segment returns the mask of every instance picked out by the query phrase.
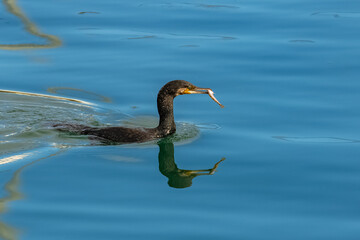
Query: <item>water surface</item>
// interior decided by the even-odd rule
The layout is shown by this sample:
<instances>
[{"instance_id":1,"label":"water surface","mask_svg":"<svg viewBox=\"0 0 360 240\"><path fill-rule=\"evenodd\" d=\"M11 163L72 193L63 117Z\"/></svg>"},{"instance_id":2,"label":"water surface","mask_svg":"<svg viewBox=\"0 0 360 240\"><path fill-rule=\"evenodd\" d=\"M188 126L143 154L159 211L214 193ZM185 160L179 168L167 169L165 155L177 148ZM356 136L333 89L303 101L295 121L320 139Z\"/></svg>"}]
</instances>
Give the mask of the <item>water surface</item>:
<instances>
[{"instance_id":1,"label":"water surface","mask_svg":"<svg viewBox=\"0 0 360 240\"><path fill-rule=\"evenodd\" d=\"M359 39L360 5L357 1L273 1L160 1L144 2L135 0L130 2L108 1L30 1L3 1L0 10L0 89L37 94L41 96L0 93L0 151L1 211L0 236L4 239L182 239L186 238L217 239L360 239L359 187L360 175L359 149L360 95ZM175 100L175 116L179 129L178 137L150 143L106 146L84 137L60 133L50 128L53 122L72 122L97 126L116 125L156 125L156 95L161 86L172 79L185 79L200 87L211 87L225 107L221 109L208 97L201 95L178 96ZM192 170L210 170L223 158L213 175L197 175ZM84 101L76 102L42 96L43 94Z\"/></svg>"}]
</instances>

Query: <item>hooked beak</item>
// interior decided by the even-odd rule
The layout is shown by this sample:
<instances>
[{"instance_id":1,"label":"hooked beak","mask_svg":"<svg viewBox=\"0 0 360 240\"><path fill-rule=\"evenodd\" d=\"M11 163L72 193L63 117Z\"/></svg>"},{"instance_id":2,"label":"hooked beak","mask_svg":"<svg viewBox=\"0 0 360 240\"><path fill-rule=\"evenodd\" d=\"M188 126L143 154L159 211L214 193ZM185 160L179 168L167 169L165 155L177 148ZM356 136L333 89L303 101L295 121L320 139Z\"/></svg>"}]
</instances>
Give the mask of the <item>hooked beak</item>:
<instances>
[{"instance_id":1,"label":"hooked beak","mask_svg":"<svg viewBox=\"0 0 360 240\"><path fill-rule=\"evenodd\" d=\"M194 89L190 89L186 88L184 89L183 94L208 94L208 92L209 88L201 88L195 87Z\"/></svg>"},{"instance_id":2,"label":"hooked beak","mask_svg":"<svg viewBox=\"0 0 360 240\"><path fill-rule=\"evenodd\" d=\"M196 87L193 89L189 89L187 88L182 91L182 94L208 94L216 103L220 105L221 108L224 108L224 106L215 98L214 93L210 88L202 88Z\"/></svg>"}]
</instances>

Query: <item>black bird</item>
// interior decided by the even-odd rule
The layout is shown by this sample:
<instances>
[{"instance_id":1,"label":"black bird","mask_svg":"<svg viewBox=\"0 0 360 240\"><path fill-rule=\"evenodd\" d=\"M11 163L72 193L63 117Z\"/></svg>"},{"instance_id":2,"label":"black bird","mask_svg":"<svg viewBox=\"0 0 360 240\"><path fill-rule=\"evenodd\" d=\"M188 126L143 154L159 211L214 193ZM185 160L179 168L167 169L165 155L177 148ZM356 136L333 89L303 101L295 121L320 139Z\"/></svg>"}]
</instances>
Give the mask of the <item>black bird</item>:
<instances>
[{"instance_id":1,"label":"black bird","mask_svg":"<svg viewBox=\"0 0 360 240\"><path fill-rule=\"evenodd\" d=\"M137 128L115 127L109 127L97 128L78 125L77 127L73 125L67 125L67 127L72 127L70 131L85 135L92 135L109 142L120 143L124 143L143 142L168 136L176 132L176 126L174 121L173 106L173 101L176 96L187 94L207 94L222 107L224 107L215 98L211 89L207 88L200 88L184 80L175 80L169 82L162 87L159 92L157 98L157 106L160 119L158 127L152 128ZM57 127L62 127L58 130L66 131L66 129L62 128L65 125L54 125Z\"/></svg>"}]
</instances>

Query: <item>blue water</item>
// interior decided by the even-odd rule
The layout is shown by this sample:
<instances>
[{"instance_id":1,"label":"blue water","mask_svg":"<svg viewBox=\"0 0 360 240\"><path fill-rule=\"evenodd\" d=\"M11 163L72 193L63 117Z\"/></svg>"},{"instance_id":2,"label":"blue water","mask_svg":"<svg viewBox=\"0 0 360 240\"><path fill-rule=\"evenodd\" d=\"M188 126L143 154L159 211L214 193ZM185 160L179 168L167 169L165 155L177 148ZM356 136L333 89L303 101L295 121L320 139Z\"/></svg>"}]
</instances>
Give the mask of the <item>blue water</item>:
<instances>
[{"instance_id":1,"label":"blue water","mask_svg":"<svg viewBox=\"0 0 360 240\"><path fill-rule=\"evenodd\" d=\"M14 93L0 92L0 182L2 187L0 206L0 238L5 239L274 239L335 239L360 239L360 112L358 104L360 100L360 1L235 1L118 1L8 1L0 4L0 89L18 91ZM68 122L95 125L118 125L145 126L157 124L156 95L161 86L172 79L185 79L200 87L212 88L220 102L226 106L223 110L206 95L179 96L175 100L175 117L179 130L175 137L164 142L105 146L84 137L59 133L51 128L51 122ZM189 175L189 170L210 169L223 158L213 175ZM43 94L87 101L77 103L33 94ZM34 95L18 95L26 91Z\"/></svg>"}]
</instances>

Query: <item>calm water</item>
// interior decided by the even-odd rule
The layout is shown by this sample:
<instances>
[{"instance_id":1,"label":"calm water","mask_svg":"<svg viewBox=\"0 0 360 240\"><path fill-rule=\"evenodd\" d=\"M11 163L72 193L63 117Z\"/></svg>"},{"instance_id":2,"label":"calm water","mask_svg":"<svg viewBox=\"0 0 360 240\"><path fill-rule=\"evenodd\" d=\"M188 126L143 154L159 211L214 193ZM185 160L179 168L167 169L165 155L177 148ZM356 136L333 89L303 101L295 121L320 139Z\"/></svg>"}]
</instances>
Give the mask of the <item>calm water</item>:
<instances>
[{"instance_id":1,"label":"calm water","mask_svg":"<svg viewBox=\"0 0 360 240\"><path fill-rule=\"evenodd\" d=\"M0 4L0 89L78 99L84 103L39 96L0 92L0 182L2 187L0 206L0 238L5 239L272 239L347 239L360 239L360 80L360 1L235 1L136 1L8 1ZM162 85L173 79L185 79L200 87L211 87L226 108L222 109L205 95L179 96L175 101L175 116L179 130L176 136L164 141L139 144L105 146L84 137L60 133L50 128L53 122L68 122L95 125L113 125L150 126L157 123L156 95ZM214 175L206 175L222 159ZM205 170L201 176L189 170Z\"/></svg>"}]
</instances>

